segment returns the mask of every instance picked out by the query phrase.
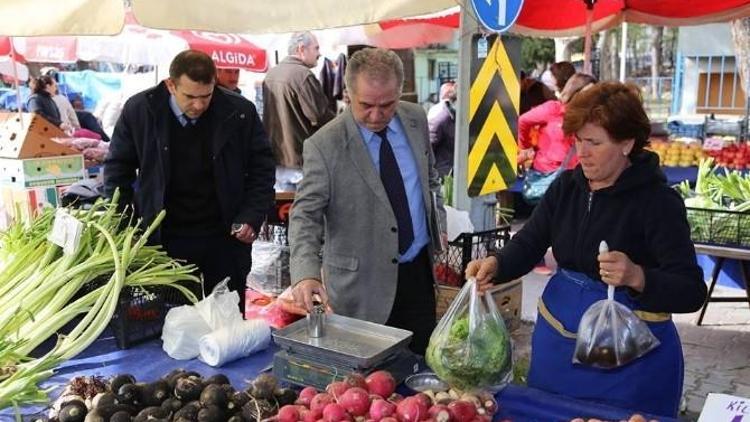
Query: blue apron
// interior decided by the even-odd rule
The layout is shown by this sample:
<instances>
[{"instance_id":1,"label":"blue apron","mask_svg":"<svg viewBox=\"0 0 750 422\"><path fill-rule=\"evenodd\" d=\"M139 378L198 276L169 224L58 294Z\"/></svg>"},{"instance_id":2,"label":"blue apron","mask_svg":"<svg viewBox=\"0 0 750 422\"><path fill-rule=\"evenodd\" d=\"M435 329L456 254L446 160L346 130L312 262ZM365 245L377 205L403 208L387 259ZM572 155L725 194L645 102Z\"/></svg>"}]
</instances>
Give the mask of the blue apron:
<instances>
[{"instance_id":1,"label":"blue apron","mask_svg":"<svg viewBox=\"0 0 750 422\"><path fill-rule=\"evenodd\" d=\"M632 299L624 288L616 289L615 300L633 310L642 318L661 343L657 348L622 367L611 369L599 369L571 363L576 342L575 336L581 317L591 304L607 297L607 285L578 272L561 269L550 279L539 302L539 313L532 337L531 359L528 380L528 386L576 398L598 402L630 410L676 418L682 393L684 364L680 340L675 326L668 314L656 314L640 311L638 302Z\"/></svg>"}]
</instances>

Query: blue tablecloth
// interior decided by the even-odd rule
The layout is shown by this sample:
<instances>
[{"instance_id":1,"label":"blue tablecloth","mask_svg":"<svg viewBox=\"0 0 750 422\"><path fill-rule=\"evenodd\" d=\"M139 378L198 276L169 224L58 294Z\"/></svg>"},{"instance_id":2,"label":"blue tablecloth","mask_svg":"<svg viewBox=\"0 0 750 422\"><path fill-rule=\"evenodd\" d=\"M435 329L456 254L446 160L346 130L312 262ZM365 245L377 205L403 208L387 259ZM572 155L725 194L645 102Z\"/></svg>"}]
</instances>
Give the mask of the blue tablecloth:
<instances>
[{"instance_id":1,"label":"blue tablecloth","mask_svg":"<svg viewBox=\"0 0 750 422\"><path fill-rule=\"evenodd\" d=\"M124 350L118 350L114 338L105 334L80 355L60 366L55 376L44 383L44 387L56 387L50 396L54 399L73 376L96 375L107 377L119 373L131 373L138 380L151 381L177 368L193 370L205 376L221 373L227 375L235 388L242 388L261 371L271 368L273 354L279 349L273 345L266 350L228 364L220 368L214 368L204 364L197 359L182 361L172 359L163 352L160 340L155 340ZM607 420L626 419L635 412L604 405L581 401L520 386L511 385L496 395L500 410L495 420L510 419L515 422L537 422L568 421L576 417L595 417ZM44 411L42 406L22 408L22 415L31 415ZM0 412L0 421L12 420L12 411L8 409ZM658 418L662 422L670 422L672 419Z\"/></svg>"}]
</instances>

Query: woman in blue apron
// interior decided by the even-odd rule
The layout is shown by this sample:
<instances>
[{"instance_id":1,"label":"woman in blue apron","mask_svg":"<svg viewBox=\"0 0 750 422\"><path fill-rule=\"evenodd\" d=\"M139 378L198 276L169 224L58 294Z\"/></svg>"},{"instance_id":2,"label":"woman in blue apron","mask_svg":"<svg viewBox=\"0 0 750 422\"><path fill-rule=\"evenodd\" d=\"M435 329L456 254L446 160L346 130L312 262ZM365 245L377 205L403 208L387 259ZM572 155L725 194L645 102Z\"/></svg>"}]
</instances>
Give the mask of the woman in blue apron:
<instances>
[{"instance_id":1,"label":"woman in blue apron","mask_svg":"<svg viewBox=\"0 0 750 422\"><path fill-rule=\"evenodd\" d=\"M573 170L564 172L551 186L522 229L496 255L469 263L465 275L476 277L480 290L520 277L530 271L550 246L560 269L549 282L538 304L539 313L532 339L532 350L528 386L576 398L604 403L629 410L671 417L676 417L682 392L683 358L679 336L671 318L671 313L688 313L698 310L707 297L701 269L696 261L683 201L667 184L656 155L645 150L651 126L636 88L616 82L601 82L578 94L568 105L563 123L564 132L575 137L580 164ZM615 300L631 309L645 323L660 342L659 346L625 365L611 369L601 369L573 362L576 334L582 314L595 302L607 298L608 285L616 286ZM600 241L607 241L610 252L598 253Z\"/></svg>"}]
</instances>

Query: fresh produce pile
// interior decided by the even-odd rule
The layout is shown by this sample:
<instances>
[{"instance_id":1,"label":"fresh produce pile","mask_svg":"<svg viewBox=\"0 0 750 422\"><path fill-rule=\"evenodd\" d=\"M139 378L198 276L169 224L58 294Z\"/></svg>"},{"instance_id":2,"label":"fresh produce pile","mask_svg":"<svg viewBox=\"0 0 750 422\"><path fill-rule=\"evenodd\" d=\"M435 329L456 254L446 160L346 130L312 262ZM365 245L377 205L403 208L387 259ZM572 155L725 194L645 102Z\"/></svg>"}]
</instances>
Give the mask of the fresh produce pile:
<instances>
[{"instance_id":1,"label":"fresh produce pile","mask_svg":"<svg viewBox=\"0 0 750 422\"><path fill-rule=\"evenodd\" d=\"M137 382L131 374L119 374L107 381L97 377L78 377L71 380L50 411L48 420L56 422L79 422L178 421L184 422L201 421L257 422L272 420L280 422L333 422L348 421L397 422L490 422L497 409L497 403L490 393L461 394L457 391L441 392L426 391L405 398L395 392L396 382L388 371L376 371L366 377L360 374L349 375L342 381L332 382L322 393L311 387L306 387L299 393L289 388L281 388L273 375L264 373L253 379L245 390L235 390L224 375L220 374L205 378L194 372L178 369L151 383Z\"/></svg>"},{"instance_id":2,"label":"fresh produce pile","mask_svg":"<svg viewBox=\"0 0 750 422\"><path fill-rule=\"evenodd\" d=\"M62 362L75 356L95 341L108 325L116 309L120 293L125 286L145 289L152 286L170 286L180 290L192 303L198 300L181 281L200 282L193 274L194 267L180 264L172 260L158 246L146 246L146 240L164 218L163 211L143 233L123 214L117 211L117 194L112 202L99 201L88 210L68 210L83 226L79 244L69 253L63 253L62 248L48 241L56 210L47 210L27 225L17 221L0 234L0 297L13 299L0 302L0 408L47 402L47 395L36 385L52 375L53 369ZM76 318L80 318L71 331L59 337L53 349L39 358L31 358L30 353L51 336L59 335L60 330Z\"/></svg>"},{"instance_id":3,"label":"fresh produce pile","mask_svg":"<svg viewBox=\"0 0 750 422\"><path fill-rule=\"evenodd\" d=\"M429 391L405 397L395 393L396 382L388 371L376 371L366 377L356 374L349 375L344 380L330 383L324 392L318 392L314 387L307 387L302 390L295 404L282 407L278 413L278 422L313 422L322 420L326 422L354 421L407 422L429 421L442 422L490 422L497 409L497 404L491 394L485 393L479 395L461 394L453 390L449 393L436 393Z\"/></svg>"},{"instance_id":4,"label":"fresh produce pile","mask_svg":"<svg viewBox=\"0 0 750 422\"><path fill-rule=\"evenodd\" d=\"M474 332L470 332L469 315L454 320L447 335L437 336L434 333L426 352L426 361L439 377L451 385L463 390L496 386L508 378L512 370L510 343L507 330L494 318L481 318Z\"/></svg>"},{"instance_id":5,"label":"fresh produce pile","mask_svg":"<svg viewBox=\"0 0 750 422\"><path fill-rule=\"evenodd\" d=\"M677 140L671 141L667 141L655 139L650 139L650 145L647 149L651 150L656 153L659 157L661 165L671 167L685 167L696 166L705 155L699 140L688 138L678 138Z\"/></svg>"},{"instance_id":6,"label":"fresh produce pile","mask_svg":"<svg viewBox=\"0 0 750 422\"><path fill-rule=\"evenodd\" d=\"M732 169L741 170L750 169L750 147L747 142L738 143L733 141L733 137L729 139L719 139L709 138L704 143L705 152L707 156L714 158L718 165Z\"/></svg>"},{"instance_id":7,"label":"fresh produce pile","mask_svg":"<svg viewBox=\"0 0 750 422\"><path fill-rule=\"evenodd\" d=\"M688 211L687 217L690 224L692 239L696 242L702 242L722 244L738 244L750 245L750 214L733 214L722 211L729 211L746 213L750 211L750 174L743 174L738 171L714 167L712 158L700 162L694 190L686 180L679 185L679 191L683 197Z\"/></svg>"},{"instance_id":8,"label":"fresh produce pile","mask_svg":"<svg viewBox=\"0 0 750 422\"><path fill-rule=\"evenodd\" d=\"M235 390L225 375L219 374L206 378L195 372L177 369L150 383L137 382L133 376L128 374L118 374L105 383L96 377L78 377L71 380L50 411L48 420L63 422L92 422L165 421L248 422L265 420L277 414L280 407L296 403L298 396L294 390L280 387L275 377L266 373L259 375L243 390Z\"/></svg>"}]
</instances>

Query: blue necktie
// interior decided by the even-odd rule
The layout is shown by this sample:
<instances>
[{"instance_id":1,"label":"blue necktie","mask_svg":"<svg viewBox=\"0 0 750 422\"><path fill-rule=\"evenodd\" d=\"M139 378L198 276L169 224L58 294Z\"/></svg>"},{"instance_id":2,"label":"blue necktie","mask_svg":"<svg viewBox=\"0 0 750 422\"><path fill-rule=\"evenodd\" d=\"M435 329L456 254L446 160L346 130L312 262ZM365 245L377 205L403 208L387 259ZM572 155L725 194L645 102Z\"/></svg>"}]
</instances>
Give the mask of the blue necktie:
<instances>
[{"instance_id":1,"label":"blue necktie","mask_svg":"<svg viewBox=\"0 0 750 422\"><path fill-rule=\"evenodd\" d=\"M386 134L387 128L375 133L382 138L380 149L380 177L397 221L398 229L398 238L399 254L403 255L411 245L414 239L413 228L407 197L402 176L392 148Z\"/></svg>"}]
</instances>

